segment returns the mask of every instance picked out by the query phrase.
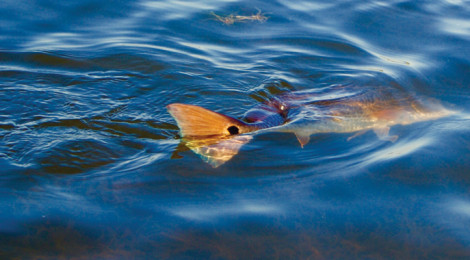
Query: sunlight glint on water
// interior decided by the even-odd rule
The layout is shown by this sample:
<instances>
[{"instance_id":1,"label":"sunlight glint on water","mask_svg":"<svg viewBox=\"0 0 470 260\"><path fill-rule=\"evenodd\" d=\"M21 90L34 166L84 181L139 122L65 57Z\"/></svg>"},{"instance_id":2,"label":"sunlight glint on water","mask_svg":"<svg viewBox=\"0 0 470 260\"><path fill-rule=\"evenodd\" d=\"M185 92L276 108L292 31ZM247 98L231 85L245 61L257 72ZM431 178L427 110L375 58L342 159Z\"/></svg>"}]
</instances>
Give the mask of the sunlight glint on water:
<instances>
[{"instance_id":1,"label":"sunlight glint on water","mask_svg":"<svg viewBox=\"0 0 470 260\"><path fill-rule=\"evenodd\" d=\"M272 259L372 259L383 258L410 259L470 259L470 177L470 122L468 114L470 76L470 4L467 0L413 1L238 1L106 1L94 0L53 2L41 0L29 3L6 1L0 6L0 164L0 259L56 258L135 259ZM396 142L381 141L372 130L347 141L355 133L324 133L312 135L302 149L294 133L259 132L230 160L214 169L181 142L178 126L165 107L172 103L189 103L241 119L250 108L293 93L309 94L309 102L351 98L356 93L372 93L386 87L393 96L408 95L435 99L457 114L445 118L391 127L390 134L399 136ZM290 124L303 124L319 115L299 109ZM325 94L325 90L340 87L345 91ZM232 23L223 23L217 17L234 19ZM267 19L241 19L261 15Z\"/></svg>"}]
</instances>

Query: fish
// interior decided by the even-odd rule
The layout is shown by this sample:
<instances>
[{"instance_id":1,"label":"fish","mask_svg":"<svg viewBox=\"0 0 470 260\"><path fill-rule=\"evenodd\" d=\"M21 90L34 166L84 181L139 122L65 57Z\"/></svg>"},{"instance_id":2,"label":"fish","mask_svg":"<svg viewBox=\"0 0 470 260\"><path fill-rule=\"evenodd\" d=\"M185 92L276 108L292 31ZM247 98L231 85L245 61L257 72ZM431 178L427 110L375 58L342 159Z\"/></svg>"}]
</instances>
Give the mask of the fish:
<instances>
[{"instance_id":1,"label":"fish","mask_svg":"<svg viewBox=\"0 0 470 260\"><path fill-rule=\"evenodd\" d=\"M395 125L407 125L419 122L433 120L448 116L456 112L443 106L441 102L435 99L427 97L420 97L392 87L365 87L334 85L310 90L288 92L272 98L247 111L241 120L196 105L177 103L167 104L167 109L178 125L182 143L213 167L217 168L237 155L241 147L252 140L254 134L265 132L277 132L294 133L302 148L309 143L311 135L322 133L353 133L346 139L349 141L369 131L373 131L381 141L395 142L399 135L390 135L390 128Z\"/></svg>"}]
</instances>

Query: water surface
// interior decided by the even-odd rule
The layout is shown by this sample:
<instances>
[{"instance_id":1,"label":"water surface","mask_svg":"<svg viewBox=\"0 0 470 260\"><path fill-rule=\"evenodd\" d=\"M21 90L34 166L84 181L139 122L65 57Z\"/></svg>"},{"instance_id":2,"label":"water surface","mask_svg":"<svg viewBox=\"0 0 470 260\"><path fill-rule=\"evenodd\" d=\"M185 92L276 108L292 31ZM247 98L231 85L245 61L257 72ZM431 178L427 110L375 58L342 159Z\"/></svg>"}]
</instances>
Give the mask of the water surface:
<instances>
[{"instance_id":1,"label":"water surface","mask_svg":"<svg viewBox=\"0 0 470 260\"><path fill-rule=\"evenodd\" d=\"M98 1L6 1L0 7L0 227L0 257L4 258L191 259L261 259L397 258L402 259L442 258L470 258L470 118L468 108L470 97L470 4L468 0L412 1L263 1ZM302 150L293 134L261 133L241 149L240 153L224 165L213 168L179 144L178 127L164 107L173 102L195 104L239 118L249 109L271 98L292 91L309 91L334 85L354 86L373 91L376 85L437 99L459 114L437 120L392 127L391 133L400 136L396 143L379 141L371 131L348 142L349 134L318 134ZM265 22L247 21L226 25L215 19L213 13L223 16L257 14L259 10L268 18Z\"/></svg>"}]
</instances>

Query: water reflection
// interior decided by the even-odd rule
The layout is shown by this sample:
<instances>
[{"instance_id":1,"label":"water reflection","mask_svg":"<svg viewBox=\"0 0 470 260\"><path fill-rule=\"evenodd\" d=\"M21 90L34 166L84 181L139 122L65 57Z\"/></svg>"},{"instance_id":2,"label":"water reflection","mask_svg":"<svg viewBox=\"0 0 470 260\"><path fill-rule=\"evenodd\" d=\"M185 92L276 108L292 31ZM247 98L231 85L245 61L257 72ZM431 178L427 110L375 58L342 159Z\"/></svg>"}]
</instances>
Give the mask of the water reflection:
<instances>
[{"instance_id":1,"label":"water reflection","mask_svg":"<svg viewBox=\"0 0 470 260\"><path fill-rule=\"evenodd\" d=\"M432 141L430 138L422 137L422 138L411 140L400 141L390 147L382 149L373 153L365 158L364 161L365 165L376 163L381 161L390 160L396 159L410 154L419 150L428 145L432 143Z\"/></svg>"},{"instance_id":2,"label":"water reflection","mask_svg":"<svg viewBox=\"0 0 470 260\"><path fill-rule=\"evenodd\" d=\"M466 217L470 218L470 201L460 200L456 200L450 203L447 203L453 211Z\"/></svg>"},{"instance_id":3,"label":"water reflection","mask_svg":"<svg viewBox=\"0 0 470 260\"><path fill-rule=\"evenodd\" d=\"M223 203L216 205L206 205L203 207L196 205L174 207L170 209L170 213L182 218L193 221L208 222L210 223L218 220L222 218L235 218L249 216L251 215L256 216L278 214L282 212L282 208L281 207L264 202L260 202L249 200L237 200L236 203L231 203L227 204Z\"/></svg>"},{"instance_id":4,"label":"water reflection","mask_svg":"<svg viewBox=\"0 0 470 260\"><path fill-rule=\"evenodd\" d=\"M224 258L229 259L349 259L388 258L405 259L448 258L470 259L469 231L470 144L468 106L469 101L469 3L464 0L416 1L257 1L110 1L90 0L57 2L38 0L28 4L3 0L0 12L0 145L0 259L96 258L101 259L137 258L190 259ZM312 94L308 102L329 98L320 90L337 85L374 89L382 85L391 89L391 94L412 93L436 98L460 112L455 116L409 126L396 126L389 131L400 138L394 143L379 141L372 131L348 141L350 134L334 133L318 134L302 149L292 133L259 133L230 160L216 169L207 165L187 147L179 146L178 129L164 107L171 103L190 103L239 118L250 108L291 92ZM264 23L246 22L227 26L214 19L211 13L237 16L256 14L257 8L270 17ZM348 98L353 91L336 92L331 98Z\"/></svg>"},{"instance_id":5,"label":"water reflection","mask_svg":"<svg viewBox=\"0 0 470 260\"><path fill-rule=\"evenodd\" d=\"M442 29L443 30L447 32L452 34L456 34L460 36L466 37L470 36L470 21L467 19L461 19L445 18L447 19L442 19L440 25Z\"/></svg>"}]
</instances>

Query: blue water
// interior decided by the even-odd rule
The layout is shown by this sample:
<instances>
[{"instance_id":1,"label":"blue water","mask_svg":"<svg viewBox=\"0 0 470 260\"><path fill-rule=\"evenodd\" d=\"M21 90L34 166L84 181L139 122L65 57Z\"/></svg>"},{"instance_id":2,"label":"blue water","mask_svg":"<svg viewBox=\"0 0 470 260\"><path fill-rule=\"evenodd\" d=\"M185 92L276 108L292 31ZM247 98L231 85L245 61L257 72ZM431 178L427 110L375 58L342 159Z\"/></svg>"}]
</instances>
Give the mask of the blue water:
<instances>
[{"instance_id":1,"label":"blue water","mask_svg":"<svg viewBox=\"0 0 470 260\"><path fill-rule=\"evenodd\" d=\"M453 259L470 258L470 59L470 0L411 1L263 1L211 0L113 1L92 0L72 1L21 1L2 0L0 11L0 258L183 259ZM177 125L164 106L175 102L199 105L240 119L248 109L283 93L339 85L372 88L379 86L437 99L459 114L437 120L392 127L391 132L400 137L396 143L379 141L371 131L348 142L349 134L330 133L312 136L310 143L301 149L294 135L285 133L260 133L230 161L215 169L180 144ZM251 15L260 12L267 17L266 21L248 21L223 24L214 15Z\"/></svg>"}]
</instances>

